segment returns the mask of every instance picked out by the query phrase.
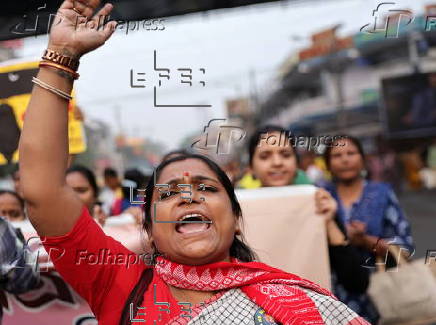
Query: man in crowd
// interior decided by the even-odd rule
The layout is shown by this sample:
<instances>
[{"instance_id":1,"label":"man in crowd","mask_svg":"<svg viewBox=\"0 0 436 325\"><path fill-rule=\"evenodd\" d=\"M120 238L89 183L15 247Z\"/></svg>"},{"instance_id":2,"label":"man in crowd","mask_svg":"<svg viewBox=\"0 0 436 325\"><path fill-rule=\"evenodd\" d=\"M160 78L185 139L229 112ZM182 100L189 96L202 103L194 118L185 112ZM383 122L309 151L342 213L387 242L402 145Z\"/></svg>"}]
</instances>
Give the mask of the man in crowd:
<instances>
[{"instance_id":1,"label":"man in crowd","mask_svg":"<svg viewBox=\"0 0 436 325\"><path fill-rule=\"evenodd\" d=\"M104 180L105 186L102 190L99 196L99 199L102 203L104 212L108 215L110 215L112 206L116 200L122 197L121 183L116 170L107 167L104 171Z\"/></svg>"}]
</instances>

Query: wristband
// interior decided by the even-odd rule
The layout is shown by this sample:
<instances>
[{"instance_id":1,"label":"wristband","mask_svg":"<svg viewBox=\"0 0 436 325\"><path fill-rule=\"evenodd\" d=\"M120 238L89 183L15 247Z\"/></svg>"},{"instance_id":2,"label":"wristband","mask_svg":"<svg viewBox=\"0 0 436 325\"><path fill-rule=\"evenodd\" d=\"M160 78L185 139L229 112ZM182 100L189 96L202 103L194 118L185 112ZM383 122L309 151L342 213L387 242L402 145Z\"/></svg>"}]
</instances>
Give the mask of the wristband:
<instances>
[{"instance_id":1,"label":"wristband","mask_svg":"<svg viewBox=\"0 0 436 325\"><path fill-rule=\"evenodd\" d=\"M55 51L48 49L46 49L43 54L42 59L48 61L58 64L70 69L74 72L78 70L79 64L79 60L75 58L63 55Z\"/></svg>"}]
</instances>

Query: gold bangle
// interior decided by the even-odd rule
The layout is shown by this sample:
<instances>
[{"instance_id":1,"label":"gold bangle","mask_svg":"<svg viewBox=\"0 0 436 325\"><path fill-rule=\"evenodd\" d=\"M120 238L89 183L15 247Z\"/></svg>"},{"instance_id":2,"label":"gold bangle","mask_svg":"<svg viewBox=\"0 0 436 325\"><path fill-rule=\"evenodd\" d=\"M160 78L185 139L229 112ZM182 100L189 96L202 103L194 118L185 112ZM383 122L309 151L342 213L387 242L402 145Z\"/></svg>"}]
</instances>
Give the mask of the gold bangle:
<instances>
[{"instance_id":1,"label":"gold bangle","mask_svg":"<svg viewBox=\"0 0 436 325\"><path fill-rule=\"evenodd\" d=\"M42 59L48 61L64 66L74 71L77 71L79 66L79 60L75 58L63 55L58 52L54 51L50 49L46 49L43 54Z\"/></svg>"},{"instance_id":2,"label":"gold bangle","mask_svg":"<svg viewBox=\"0 0 436 325\"><path fill-rule=\"evenodd\" d=\"M80 75L76 72L67 67L63 66L59 64L54 63L50 61L44 61L46 60L40 61L39 66L40 67L45 66L49 66L58 69L62 70L70 74L74 80L76 80L78 79Z\"/></svg>"},{"instance_id":3,"label":"gold bangle","mask_svg":"<svg viewBox=\"0 0 436 325\"><path fill-rule=\"evenodd\" d=\"M35 77L33 77L32 80L33 83L41 87L42 88L47 90L69 101L73 99L73 97L67 93L48 84Z\"/></svg>"},{"instance_id":4,"label":"gold bangle","mask_svg":"<svg viewBox=\"0 0 436 325\"><path fill-rule=\"evenodd\" d=\"M78 74L73 70L67 67L50 61L43 60L38 64L43 65L47 65L55 67L61 69L70 73L73 75Z\"/></svg>"}]
</instances>

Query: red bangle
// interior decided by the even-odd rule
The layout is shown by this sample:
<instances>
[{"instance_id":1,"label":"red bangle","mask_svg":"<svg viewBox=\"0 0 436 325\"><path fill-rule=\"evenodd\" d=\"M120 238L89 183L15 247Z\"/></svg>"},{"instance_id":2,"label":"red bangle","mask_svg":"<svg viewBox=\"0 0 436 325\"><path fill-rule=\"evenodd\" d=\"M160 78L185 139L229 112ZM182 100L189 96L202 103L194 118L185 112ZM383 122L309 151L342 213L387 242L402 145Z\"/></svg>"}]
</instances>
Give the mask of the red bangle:
<instances>
[{"instance_id":1,"label":"red bangle","mask_svg":"<svg viewBox=\"0 0 436 325\"><path fill-rule=\"evenodd\" d=\"M40 61L39 66L39 67L48 66L53 68L62 70L70 74L74 80L76 80L78 79L80 75L76 72L67 67L48 61L42 60L44 61Z\"/></svg>"},{"instance_id":2,"label":"red bangle","mask_svg":"<svg viewBox=\"0 0 436 325\"><path fill-rule=\"evenodd\" d=\"M376 244L374 245L372 250L374 254L376 253L376 249L381 239L380 236L377 240Z\"/></svg>"}]
</instances>

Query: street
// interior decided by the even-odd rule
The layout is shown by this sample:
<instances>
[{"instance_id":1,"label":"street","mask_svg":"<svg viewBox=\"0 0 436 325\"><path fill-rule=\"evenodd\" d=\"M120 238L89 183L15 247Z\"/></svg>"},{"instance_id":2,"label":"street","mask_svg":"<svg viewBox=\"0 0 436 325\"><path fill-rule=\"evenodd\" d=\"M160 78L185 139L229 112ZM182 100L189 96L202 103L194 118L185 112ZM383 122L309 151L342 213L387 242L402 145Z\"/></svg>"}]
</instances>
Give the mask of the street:
<instances>
[{"instance_id":1,"label":"street","mask_svg":"<svg viewBox=\"0 0 436 325\"><path fill-rule=\"evenodd\" d=\"M436 253L436 190L422 190L420 191L405 191L399 195L400 203L411 223L413 239L414 239L416 250L414 257L416 258L425 257L427 250L434 250Z\"/></svg>"}]
</instances>

